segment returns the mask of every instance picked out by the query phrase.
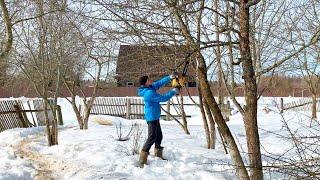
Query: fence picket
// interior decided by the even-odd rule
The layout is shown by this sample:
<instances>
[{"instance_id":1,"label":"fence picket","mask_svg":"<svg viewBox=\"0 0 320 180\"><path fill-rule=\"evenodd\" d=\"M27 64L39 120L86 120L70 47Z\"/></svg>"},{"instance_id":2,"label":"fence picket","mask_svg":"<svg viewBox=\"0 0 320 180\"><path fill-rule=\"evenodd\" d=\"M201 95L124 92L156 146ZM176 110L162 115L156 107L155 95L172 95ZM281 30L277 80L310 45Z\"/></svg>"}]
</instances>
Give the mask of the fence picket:
<instances>
[{"instance_id":1,"label":"fence picket","mask_svg":"<svg viewBox=\"0 0 320 180\"><path fill-rule=\"evenodd\" d=\"M2 128L1 126L0 132L3 130L5 130L9 128L9 125L7 119L6 121L7 117L6 119L6 114L1 114L0 117L1 124ZM5 109L3 107L3 101L0 101L0 112L5 112Z\"/></svg>"}]
</instances>

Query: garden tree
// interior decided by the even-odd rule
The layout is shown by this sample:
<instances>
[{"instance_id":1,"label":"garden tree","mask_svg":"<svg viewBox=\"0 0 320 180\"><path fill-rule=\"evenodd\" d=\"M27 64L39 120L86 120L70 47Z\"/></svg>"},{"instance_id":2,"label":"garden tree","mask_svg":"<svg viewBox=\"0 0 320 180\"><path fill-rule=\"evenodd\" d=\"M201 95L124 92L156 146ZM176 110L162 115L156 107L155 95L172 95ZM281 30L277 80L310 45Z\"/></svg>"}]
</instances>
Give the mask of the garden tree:
<instances>
[{"instance_id":1,"label":"garden tree","mask_svg":"<svg viewBox=\"0 0 320 180\"><path fill-rule=\"evenodd\" d=\"M260 2L258 1L240 1L234 5L236 14L239 14L239 17L232 17L237 19L239 23L239 32L235 31L238 36L240 47L239 51L241 64L237 63L233 59L231 64L238 65L240 64L242 68L242 76L244 83L246 105L243 107L237 102L234 96L234 90L233 85L228 84L226 76L225 78L224 76L226 88L231 98L241 113L244 118L246 130L251 172L251 179L261 179L262 175L261 154L259 146L259 141L257 121L257 100L259 96L257 89L260 77L263 74L273 72L279 67L306 48L315 43L319 37L319 29L308 37L308 42L299 47L295 52L293 46L290 46L292 39L288 39L285 35L292 33L284 31L284 30L295 26L295 21L289 24L285 22L285 17L284 13L289 10L291 5L296 6L292 2L280 1L273 3L270 1L264 1L262 5L254 6L253 14L250 10L249 7ZM284 36L279 35L281 31L286 33ZM229 27L231 30L235 26ZM253 20L249 21L251 16ZM256 15L260 13L260 17Z\"/></svg>"},{"instance_id":2,"label":"garden tree","mask_svg":"<svg viewBox=\"0 0 320 180\"><path fill-rule=\"evenodd\" d=\"M93 89L91 94L89 98L83 91L83 85L79 84L79 81L77 77L73 77L69 76L69 77L63 79L64 84L68 91L71 98L67 99L71 104L76 115L80 130L81 129L88 129L88 122L90 114L91 109L93 105L100 84L101 72L101 71L105 62L93 56L87 60L92 60L96 63L93 64L97 67L96 69L95 76L91 75L91 72L90 75L93 80ZM77 104L78 103L76 98L77 94L77 91L80 91L82 95L82 104L84 109L82 111L81 107L78 107ZM89 67L85 67L83 68L87 68Z\"/></svg>"},{"instance_id":3,"label":"garden tree","mask_svg":"<svg viewBox=\"0 0 320 180\"><path fill-rule=\"evenodd\" d=\"M38 96L42 98L44 102L46 129L48 137L48 142L49 146L58 144L58 134L56 110L57 106L57 98L59 95L61 84L61 77L65 69L62 65L65 57L63 50L66 39L64 38L65 33L64 24L60 21L63 15L63 11L56 11L56 13L46 13L46 11L54 11L56 8L61 10L66 8L67 2L65 1L48 1L38 0L30 3L28 8L25 9L24 13L30 16L34 13L35 8L37 15L27 21L22 22L16 27L17 41L15 49L15 64L23 73L28 79L34 88ZM53 114L53 119L49 120L47 108L51 110ZM53 103L48 103L51 96L53 99Z\"/></svg>"},{"instance_id":4,"label":"garden tree","mask_svg":"<svg viewBox=\"0 0 320 180\"><path fill-rule=\"evenodd\" d=\"M294 70L298 71L298 74L302 75L302 76L307 84L310 93L312 97L312 119L317 120L317 96L319 87L320 79L320 65L319 61L320 57L320 43L317 42L305 49L299 54L295 56L297 62L292 64ZM299 14L302 18L302 22L297 24L293 29L300 42L307 45L307 43L304 37L309 36L309 37L319 32L320 18L317 11L318 11L320 7L320 3L316 1L310 1L298 9ZM292 22L296 21L291 17L287 18ZM294 48L296 49L296 43L293 43Z\"/></svg>"},{"instance_id":5,"label":"garden tree","mask_svg":"<svg viewBox=\"0 0 320 180\"><path fill-rule=\"evenodd\" d=\"M263 179L262 165L261 156L259 135L257 121L257 87L255 73L251 55L250 42L250 28L249 24L250 20L250 12L249 8L254 5L256 5L259 1L240 0L238 5L239 7L239 34L240 50L239 48L241 58L243 74L244 85L245 93L245 100L246 106L243 110L245 126L247 142L248 151L250 164L250 179Z\"/></svg>"},{"instance_id":6,"label":"garden tree","mask_svg":"<svg viewBox=\"0 0 320 180\"><path fill-rule=\"evenodd\" d=\"M90 78L90 82L93 82L92 88L92 92L90 92L90 97L84 92L84 88L88 86L87 84L80 83L78 76L64 76L63 80L64 84L68 91L71 98L67 99L71 104L76 115L80 129L88 129L88 122L90 114L91 109L92 109L95 98L100 87L100 83L102 71L104 64L109 63L107 62L113 61L114 56L101 56L96 54L92 54L92 52L88 51L87 59L82 59L82 63L78 64L80 70L85 71L85 75L88 75ZM79 91L82 97L82 102L81 104L83 108L77 106L77 101L76 96ZM92 67L96 67L94 71L95 75L94 76L90 70ZM107 49L103 52L110 52L113 50ZM90 47L85 47L88 48Z\"/></svg>"},{"instance_id":7,"label":"garden tree","mask_svg":"<svg viewBox=\"0 0 320 180\"><path fill-rule=\"evenodd\" d=\"M320 80L319 63L320 54L319 52L320 48L316 46L313 46L313 47L306 49L302 54L297 57L298 60L296 64L297 64L296 71L301 72L299 73L304 79L304 80L307 84L310 94L311 92L312 100L312 106L311 110L312 114L311 118L314 120L318 119L317 118L317 98Z\"/></svg>"},{"instance_id":8,"label":"garden tree","mask_svg":"<svg viewBox=\"0 0 320 180\"><path fill-rule=\"evenodd\" d=\"M13 31L15 27L16 26L21 23L30 20L37 18L41 16L40 14L32 14L34 13L22 14L25 12L24 9L27 8L30 3L29 1L24 1L25 5L21 5L22 2L14 0L5 2L6 1L2 0L0 1L1 17L0 21L1 23L0 29L0 34L3 39L0 40L0 84L3 85L7 82L7 85L11 81L7 79L12 77L7 75L7 71L10 67L10 56L9 56L13 49L14 37L14 33ZM45 14L50 14L50 13L55 11L59 11L60 10L56 9L52 11L45 12ZM12 14L11 16L9 15ZM2 30L5 29L4 31Z\"/></svg>"},{"instance_id":9,"label":"garden tree","mask_svg":"<svg viewBox=\"0 0 320 180\"><path fill-rule=\"evenodd\" d=\"M69 9L69 13L67 17L67 21L69 25L68 28L70 30L69 35L72 39L69 39L69 42L74 42L73 44L69 44L70 49L75 49L73 57L69 57L69 62L65 64L66 70L62 79L64 86L67 90L66 98L71 104L79 125L79 129L88 129L88 121L93 104L98 91L101 87L101 81L103 74L102 70L106 68L106 76L110 76L110 66L115 61L114 48L116 43L113 40L112 33L107 33L108 29L104 29L104 32L98 31L97 25L99 24L96 19L91 19L83 15L87 13L91 14L81 7L82 2L77 2L73 7ZM77 96L81 95L81 106L77 106L78 102ZM85 91L88 87L92 88L89 93ZM85 84L83 79L86 79L90 84Z\"/></svg>"}]
</instances>

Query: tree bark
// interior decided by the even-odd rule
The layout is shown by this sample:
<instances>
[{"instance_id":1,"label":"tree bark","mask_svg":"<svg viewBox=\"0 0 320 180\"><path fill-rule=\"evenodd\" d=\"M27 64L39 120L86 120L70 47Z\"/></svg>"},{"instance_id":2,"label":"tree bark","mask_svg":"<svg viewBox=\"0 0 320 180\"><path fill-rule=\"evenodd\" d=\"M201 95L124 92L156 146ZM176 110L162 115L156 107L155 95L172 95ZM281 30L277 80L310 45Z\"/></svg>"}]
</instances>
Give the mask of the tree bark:
<instances>
[{"instance_id":1,"label":"tree bark","mask_svg":"<svg viewBox=\"0 0 320 180\"><path fill-rule=\"evenodd\" d=\"M211 141L209 128L207 120L205 111L204 110L204 106L202 98L201 90L199 86L198 88L199 94L199 101L200 109L202 117L205 133L206 134L207 148L210 149L211 145Z\"/></svg>"},{"instance_id":2,"label":"tree bark","mask_svg":"<svg viewBox=\"0 0 320 180\"><path fill-rule=\"evenodd\" d=\"M249 37L250 39L249 31L249 7L247 6L248 0L241 0L240 3L240 49L241 58L242 60L243 78L245 82L245 101L246 103L244 120L245 124L248 151L249 155L250 169L250 179L255 180L263 179L262 163L261 160L260 144L258 128L257 119L257 87L254 69L251 56L250 48L250 44Z\"/></svg>"},{"instance_id":3,"label":"tree bark","mask_svg":"<svg viewBox=\"0 0 320 180\"><path fill-rule=\"evenodd\" d=\"M207 102L204 99L203 105L204 103L204 108L206 112L209 123L210 141L210 149L215 149L216 139L216 134L215 123L212 112L211 111Z\"/></svg>"},{"instance_id":4,"label":"tree bark","mask_svg":"<svg viewBox=\"0 0 320 180\"><path fill-rule=\"evenodd\" d=\"M192 49L197 50L196 52L198 65L197 70L197 74L199 79L201 90L203 96L206 100L217 124L221 132L223 137L227 143L230 152L231 158L235 167L237 175L241 180L245 180L249 179L248 173L245 167L241 156L236 143L224 119L217 103L215 100L210 88L210 86L207 77L207 70L205 61L200 51L200 44L197 44L192 37L189 30L187 26L184 22L177 8L175 3L170 1L166 2L170 8L172 8L173 15L176 17L182 33L188 44L190 44Z\"/></svg>"},{"instance_id":5,"label":"tree bark","mask_svg":"<svg viewBox=\"0 0 320 180\"><path fill-rule=\"evenodd\" d=\"M3 12L3 15L6 28L7 36L7 38L4 51L0 53L0 61L3 61L8 55L12 48L13 41L12 24L10 16L6 5L4 1L5 0L0 0L1 11Z\"/></svg>"},{"instance_id":6,"label":"tree bark","mask_svg":"<svg viewBox=\"0 0 320 180\"><path fill-rule=\"evenodd\" d=\"M313 92L312 97L312 119L317 119L317 97L316 93L314 94Z\"/></svg>"},{"instance_id":7,"label":"tree bark","mask_svg":"<svg viewBox=\"0 0 320 180\"><path fill-rule=\"evenodd\" d=\"M190 135L190 133L188 129L186 116L183 103L183 98L182 94L178 95L180 96L180 106L182 118L184 129L185 133L189 135Z\"/></svg>"},{"instance_id":8,"label":"tree bark","mask_svg":"<svg viewBox=\"0 0 320 180\"><path fill-rule=\"evenodd\" d=\"M219 67L217 73L219 87L218 90L218 103L221 108L223 105L224 97L223 90L222 86L223 88L222 82L223 84L222 71L222 70L219 65ZM215 28L216 34L215 32L216 37L216 41L220 41L219 23L219 16L216 12L214 21L215 23ZM221 63L221 47L219 46L217 46L215 47L216 51L216 61L219 63ZM214 8L217 13L218 11L218 6L219 0L215 0L214 3Z\"/></svg>"},{"instance_id":9,"label":"tree bark","mask_svg":"<svg viewBox=\"0 0 320 180\"><path fill-rule=\"evenodd\" d=\"M201 91L209 106L209 108L212 112L218 126L221 131L221 133L226 142L230 152L231 158L235 167L237 174L238 178L242 180L248 180L249 178L248 173L245 167L241 156L234 139L225 121L224 120L221 112L216 101L215 100L210 88L209 81L208 83L206 72L207 74L207 72L204 59L200 53L198 52L199 54L199 59L198 57L199 64L199 68L198 66L197 71L200 83Z\"/></svg>"}]
</instances>

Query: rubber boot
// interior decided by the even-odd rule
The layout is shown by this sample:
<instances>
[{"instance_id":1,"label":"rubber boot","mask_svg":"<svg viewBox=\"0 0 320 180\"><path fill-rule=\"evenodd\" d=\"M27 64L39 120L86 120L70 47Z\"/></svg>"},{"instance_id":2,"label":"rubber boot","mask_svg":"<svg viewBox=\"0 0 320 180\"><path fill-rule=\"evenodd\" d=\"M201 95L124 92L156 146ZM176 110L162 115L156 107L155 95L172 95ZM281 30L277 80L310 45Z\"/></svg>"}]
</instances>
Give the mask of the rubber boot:
<instances>
[{"instance_id":1,"label":"rubber boot","mask_svg":"<svg viewBox=\"0 0 320 180\"><path fill-rule=\"evenodd\" d=\"M149 153L142 150L141 149L139 163L140 168L143 168L146 163L147 165L147 160Z\"/></svg>"},{"instance_id":2,"label":"rubber boot","mask_svg":"<svg viewBox=\"0 0 320 180\"><path fill-rule=\"evenodd\" d=\"M161 148L155 148L154 151L155 156L161 158L163 160L168 160L164 158L163 155L163 147Z\"/></svg>"}]
</instances>

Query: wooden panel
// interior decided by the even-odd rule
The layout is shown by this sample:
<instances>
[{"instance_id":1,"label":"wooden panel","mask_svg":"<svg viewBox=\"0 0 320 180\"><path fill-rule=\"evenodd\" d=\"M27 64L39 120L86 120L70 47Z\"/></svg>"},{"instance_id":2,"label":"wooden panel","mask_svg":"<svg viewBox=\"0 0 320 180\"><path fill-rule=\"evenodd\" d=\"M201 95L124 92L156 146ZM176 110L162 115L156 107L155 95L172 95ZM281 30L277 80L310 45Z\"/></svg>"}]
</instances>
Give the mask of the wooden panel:
<instances>
[{"instance_id":1,"label":"wooden panel","mask_svg":"<svg viewBox=\"0 0 320 180\"><path fill-rule=\"evenodd\" d=\"M20 105L22 104L21 101L9 100L4 100L0 101L0 132L5 130L14 128L18 128L22 127L20 121L20 120L15 111L13 106L17 104ZM6 112L8 111L11 113L3 113Z\"/></svg>"},{"instance_id":2,"label":"wooden panel","mask_svg":"<svg viewBox=\"0 0 320 180\"><path fill-rule=\"evenodd\" d=\"M38 126L42 126L46 125L45 120L45 115L44 111L37 111L36 113L35 111L37 122L38 122ZM44 108L44 103L42 99L37 99L33 100L33 105L35 110L43 110ZM48 107L48 111L47 109L49 121L52 121L53 119L53 114L51 110L50 111L50 107ZM53 104L53 99L49 99L49 104Z\"/></svg>"}]
</instances>

